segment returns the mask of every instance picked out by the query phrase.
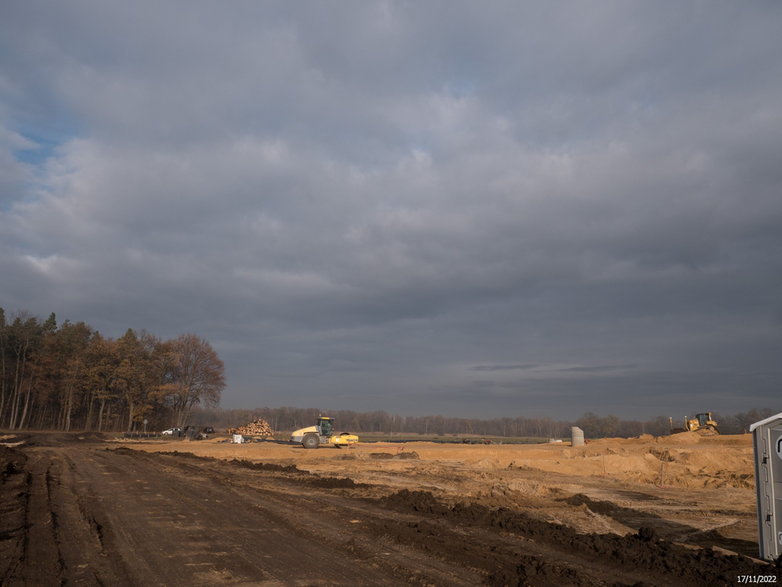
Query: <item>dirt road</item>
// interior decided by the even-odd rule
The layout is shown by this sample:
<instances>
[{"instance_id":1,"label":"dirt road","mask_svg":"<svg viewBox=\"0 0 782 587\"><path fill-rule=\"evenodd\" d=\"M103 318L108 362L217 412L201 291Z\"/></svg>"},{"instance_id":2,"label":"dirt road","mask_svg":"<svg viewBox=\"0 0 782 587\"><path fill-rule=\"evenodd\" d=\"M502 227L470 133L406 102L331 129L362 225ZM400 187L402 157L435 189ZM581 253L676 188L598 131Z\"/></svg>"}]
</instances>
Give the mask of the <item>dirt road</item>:
<instances>
[{"instance_id":1,"label":"dirt road","mask_svg":"<svg viewBox=\"0 0 782 587\"><path fill-rule=\"evenodd\" d=\"M0 584L5 585L279 585L733 585L740 575L775 575L782 582L780 568L706 548L690 547L659 539L654 529L641 528L635 535L579 533L567 525L552 523L510 508L495 508L475 502L446 504L428 492L355 483L352 479L311 474L289 465L198 457L185 453L153 453L97 442L87 437L51 434L23 437L24 445L0 448Z\"/></svg>"}]
</instances>

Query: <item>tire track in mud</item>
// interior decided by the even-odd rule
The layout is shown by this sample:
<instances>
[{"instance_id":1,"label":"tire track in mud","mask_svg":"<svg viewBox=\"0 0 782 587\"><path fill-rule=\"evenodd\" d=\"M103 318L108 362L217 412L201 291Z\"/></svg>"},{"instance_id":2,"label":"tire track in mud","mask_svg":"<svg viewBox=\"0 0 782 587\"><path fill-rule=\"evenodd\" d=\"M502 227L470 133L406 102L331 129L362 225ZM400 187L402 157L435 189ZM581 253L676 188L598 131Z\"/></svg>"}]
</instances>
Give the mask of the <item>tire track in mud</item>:
<instances>
[{"instance_id":1,"label":"tire track in mud","mask_svg":"<svg viewBox=\"0 0 782 587\"><path fill-rule=\"evenodd\" d=\"M96 496L91 487L79 477L75 463L67 453L61 453L54 460L56 467L52 469L52 511L58 522L56 529L56 537L61 554L64 569L63 573L68 582L80 584L122 584L127 571L122 565L107 555L103 534L103 525L99 520L103 513L95 508Z\"/></svg>"},{"instance_id":2,"label":"tire track in mud","mask_svg":"<svg viewBox=\"0 0 782 587\"><path fill-rule=\"evenodd\" d=\"M6 486L8 478L4 479L3 497L5 504L15 497L15 504L10 507L21 513L22 525L7 535L8 542L16 545L0 559L4 567L2 585L42 585L74 583L87 585L120 584L124 573L112 571L100 543L99 532L100 526L89 512L82 489L73 485L67 459L35 452L24 459L24 471L16 471L17 476L23 476L23 482Z\"/></svg>"},{"instance_id":3,"label":"tire track in mud","mask_svg":"<svg viewBox=\"0 0 782 587\"><path fill-rule=\"evenodd\" d=\"M7 585L16 574L24 557L24 547L26 539L26 506L29 483L29 479L26 470L26 458L23 453L0 446L0 585Z\"/></svg>"},{"instance_id":4,"label":"tire track in mud","mask_svg":"<svg viewBox=\"0 0 782 587\"><path fill-rule=\"evenodd\" d=\"M52 505L51 491L52 485L51 471L52 461L44 460L34 460L26 475L25 486L25 524L26 531L22 556L22 566L24 572L21 578L25 585L46 585L53 577L59 585L62 581L64 565L58 543L58 519Z\"/></svg>"}]
</instances>

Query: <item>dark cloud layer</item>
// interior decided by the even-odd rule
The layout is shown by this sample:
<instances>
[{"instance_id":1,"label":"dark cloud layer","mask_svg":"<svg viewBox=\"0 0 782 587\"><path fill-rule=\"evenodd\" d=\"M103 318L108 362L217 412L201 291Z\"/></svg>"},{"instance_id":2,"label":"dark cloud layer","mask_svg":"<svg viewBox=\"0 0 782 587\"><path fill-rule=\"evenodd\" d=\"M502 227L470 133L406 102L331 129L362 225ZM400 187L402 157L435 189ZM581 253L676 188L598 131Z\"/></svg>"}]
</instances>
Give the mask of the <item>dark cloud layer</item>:
<instances>
[{"instance_id":1,"label":"dark cloud layer","mask_svg":"<svg viewBox=\"0 0 782 587\"><path fill-rule=\"evenodd\" d=\"M527 414L574 417L587 410L637 417L697 410L731 411L756 406L778 407L782 316L782 64L782 8L775 3L510 2L320 3L84 2L9 2L0 21L0 306L88 322L110 337L130 326L168 336L191 331L209 339L227 363L226 406L294 405L484 416Z\"/></svg>"}]
</instances>

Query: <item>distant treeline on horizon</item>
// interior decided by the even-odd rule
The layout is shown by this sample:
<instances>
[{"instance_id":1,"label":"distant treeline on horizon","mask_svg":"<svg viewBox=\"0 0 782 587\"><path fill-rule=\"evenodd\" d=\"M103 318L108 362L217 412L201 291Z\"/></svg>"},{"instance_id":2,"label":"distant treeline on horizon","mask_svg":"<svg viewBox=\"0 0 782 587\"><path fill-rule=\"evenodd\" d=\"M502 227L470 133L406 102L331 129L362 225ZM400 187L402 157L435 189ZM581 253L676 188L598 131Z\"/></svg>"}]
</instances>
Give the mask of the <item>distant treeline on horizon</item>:
<instances>
[{"instance_id":1,"label":"distant treeline on horizon","mask_svg":"<svg viewBox=\"0 0 782 587\"><path fill-rule=\"evenodd\" d=\"M624 420L612 415L602 416L589 412L574 421L561 421L548 418L522 418L473 419L448 417L437 415L414 417L391 414L384 411L362 412L289 407L270 408L266 407L254 409L214 409L194 408L191 414L192 424L196 426L212 426L218 429L241 426L258 418L266 420L275 431L289 431L314 424L317 417L323 413L336 419L336 429L358 433L445 435L468 435L510 437L569 438L571 426L580 426L587 438L623 437L627 438L648 434L659 436L671 433L668 416L659 416L646 421ZM774 409L764 408L731 415L713 413L722 434L740 434L748 431L749 425L777 413ZM682 427L683 416L674 420L674 426Z\"/></svg>"}]
</instances>

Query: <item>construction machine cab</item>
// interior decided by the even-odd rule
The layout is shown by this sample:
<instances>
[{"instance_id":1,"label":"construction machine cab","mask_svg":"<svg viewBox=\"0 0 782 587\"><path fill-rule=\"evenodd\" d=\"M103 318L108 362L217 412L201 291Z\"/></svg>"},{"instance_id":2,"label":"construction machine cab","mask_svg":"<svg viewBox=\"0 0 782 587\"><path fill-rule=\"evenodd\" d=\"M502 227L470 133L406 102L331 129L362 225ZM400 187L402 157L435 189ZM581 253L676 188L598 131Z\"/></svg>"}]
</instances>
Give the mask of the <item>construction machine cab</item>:
<instances>
[{"instance_id":1,"label":"construction machine cab","mask_svg":"<svg viewBox=\"0 0 782 587\"><path fill-rule=\"evenodd\" d=\"M695 415L698 422L699 427L705 427L713 423L711 413L699 413Z\"/></svg>"},{"instance_id":2,"label":"construction machine cab","mask_svg":"<svg viewBox=\"0 0 782 587\"><path fill-rule=\"evenodd\" d=\"M320 436L330 437L332 435L333 427L333 419L328 417L324 417L320 416L317 421L317 425L320 431Z\"/></svg>"}]
</instances>

